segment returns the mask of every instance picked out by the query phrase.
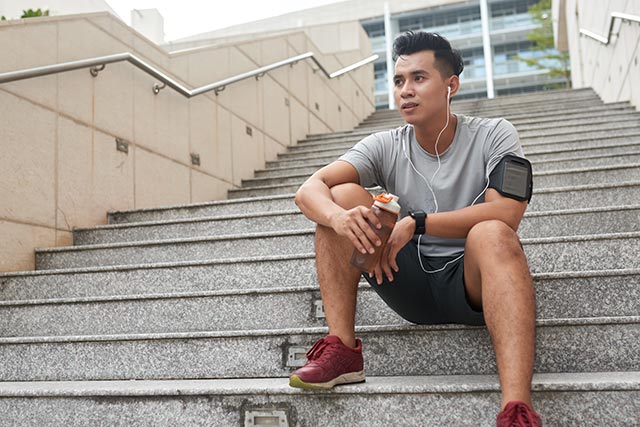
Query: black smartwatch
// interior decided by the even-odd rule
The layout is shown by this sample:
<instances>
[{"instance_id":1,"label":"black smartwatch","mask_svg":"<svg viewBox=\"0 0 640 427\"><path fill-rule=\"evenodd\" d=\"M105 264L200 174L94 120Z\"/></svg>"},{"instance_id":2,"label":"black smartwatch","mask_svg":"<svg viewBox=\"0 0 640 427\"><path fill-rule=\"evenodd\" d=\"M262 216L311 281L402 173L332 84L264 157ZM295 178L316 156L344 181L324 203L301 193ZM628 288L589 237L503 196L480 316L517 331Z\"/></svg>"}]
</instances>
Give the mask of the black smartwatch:
<instances>
[{"instance_id":1,"label":"black smartwatch","mask_svg":"<svg viewBox=\"0 0 640 427\"><path fill-rule=\"evenodd\" d=\"M426 220L427 214L423 211L409 211L409 215L415 220L415 229L414 234L426 234Z\"/></svg>"}]
</instances>

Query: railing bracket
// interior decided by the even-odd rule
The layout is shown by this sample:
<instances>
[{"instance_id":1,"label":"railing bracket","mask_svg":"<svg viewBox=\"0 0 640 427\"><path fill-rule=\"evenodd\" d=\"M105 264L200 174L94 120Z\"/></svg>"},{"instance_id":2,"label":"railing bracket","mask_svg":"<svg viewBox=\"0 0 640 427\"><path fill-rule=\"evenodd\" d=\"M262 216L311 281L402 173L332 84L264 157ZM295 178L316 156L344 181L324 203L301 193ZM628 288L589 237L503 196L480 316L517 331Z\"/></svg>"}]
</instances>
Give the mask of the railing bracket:
<instances>
[{"instance_id":1,"label":"railing bracket","mask_svg":"<svg viewBox=\"0 0 640 427\"><path fill-rule=\"evenodd\" d=\"M256 81L259 81L259 79L265 76L266 72L264 72L257 74L255 77Z\"/></svg>"},{"instance_id":2,"label":"railing bracket","mask_svg":"<svg viewBox=\"0 0 640 427\"><path fill-rule=\"evenodd\" d=\"M153 88L153 93L156 95L163 89L166 87L166 83L164 83L161 85L158 83L154 83Z\"/></svg>"},{"instance_id":3,"label":"railing bracket","mask_svg":"<svg viewBox=\"0 0 640 427\"><path fill-rule=\"evenodd\" d=\"M90 68L90 73L94 78L98 76L99 72L105 69L106 68L106 64L102 64L101 66L94 66Z\"/></svg>"},{"instance_id":4,"label":"railing bracket","mask_svg":"<svg viewBox=\"0 0 640 427\"><path fill-rule=\"evenodd\" d=\"M222 86L217 88L216 89L215 87L214 92L216 96L220 94L219 93L225 90L226 88L226 86Z\"/></svg>"}]
</instances>

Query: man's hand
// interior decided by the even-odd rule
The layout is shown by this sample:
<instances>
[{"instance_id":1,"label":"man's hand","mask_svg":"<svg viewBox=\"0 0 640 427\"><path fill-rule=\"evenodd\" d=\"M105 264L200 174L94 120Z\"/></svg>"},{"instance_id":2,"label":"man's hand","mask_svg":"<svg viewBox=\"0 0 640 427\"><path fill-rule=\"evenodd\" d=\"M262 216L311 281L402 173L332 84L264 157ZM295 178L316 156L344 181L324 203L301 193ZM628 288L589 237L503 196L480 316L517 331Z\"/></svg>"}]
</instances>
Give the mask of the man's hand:
<instances>
[{"instance_id":1,"label":"man's hand","mask_svg":"<svg viewBox=\"0 0 640 427\"><path fill-rule=\"evenodd\" d=\"M414 237L415 221L412 217L404 217L401 221L397 222L384 248L380 261L373 272L379 285L382 284L385 275L389 281L393 281L393 271L398 273L399 269L396 261L397 253Z\"/></svg>"},{"instance_id":2,"label":"man's hand","mask_svg":"<svg viewBox=\"0 0 640 427\"><path fill-rule=\"evenodd\" d=\"M350 240L357 250L364 254L368 253L375 253L375 247L380 246L381 242L376 232L371 226L372 225L378 229L382 227L381 222L371 209L363 206L358 206L352 209L343 211L336 214L331 217L330 224L331 228L340 236L346 237Z\"/></svg>"}]
</instances>

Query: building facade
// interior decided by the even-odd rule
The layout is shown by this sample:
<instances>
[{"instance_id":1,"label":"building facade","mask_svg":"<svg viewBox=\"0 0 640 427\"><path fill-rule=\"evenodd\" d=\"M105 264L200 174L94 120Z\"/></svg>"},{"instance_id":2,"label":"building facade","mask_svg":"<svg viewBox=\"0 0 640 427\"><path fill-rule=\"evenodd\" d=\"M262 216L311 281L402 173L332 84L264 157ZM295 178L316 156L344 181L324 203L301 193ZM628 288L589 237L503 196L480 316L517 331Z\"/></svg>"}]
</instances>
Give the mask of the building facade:
<instances>
[{"instance_id":1,"label":"building facade","mask_svg":"<svg viewBox=\"0 0 640 427\"><path fill-rule=\"evenodd\" d=\"M375 96L377 109L389 107L384 15L385 3L390 12L390 25L392 37L408 30L422 30L436 32L448 38L454 47L461 51L466 66L461 78L461 89L456 96L457 99L486 97L488 84L482 29L484 19L481 13L481 0L348 0L336 3L195 35L174 42L175 46L167 46L169 50L204 44L231 37L249 37L253 34L275 33L292 29L337 22L359 20L370 38L374 52L380 56L375 65ZM547 70L540 70L521 61L517 57L533 57L545 55L546 52L536 51L526 35L537 26L527 9L540 0L486 0L488 12L486 17L493 68L493 87L496 96L544 90L551 85L565 84L564 78L550 78Z\"/></svg>"},{"instance_id":2,"label":"building facade","mask_svg":"<svg viewBox=\"0 0 640 427\"><path fill-rule=\"evenodd\" d=\"M541 56L547 53L533 49L534 43L528 40L527 35L537 26L528 12L529 7L539 0L494 0L488 2L488 23L490 44L493 61L493 83L496 96L543 90L551 85L565 83L564 78L550 78L547 70L540 70L518 59L518 57L532 58ZM390 14L390 21L393 38L400 33L411 30L436 32L450 40L453 46L461 51L465 68L461 76L461 88L456 99L487 97L486 60L483 47L482 23L483 19L479 0L462 2ZM362 23L371 40L374 52L379 54L380 58L375 64L375 99L378 108L388 108L388 86L384 15L363 20Z\"/></svg>"}]
</instances>

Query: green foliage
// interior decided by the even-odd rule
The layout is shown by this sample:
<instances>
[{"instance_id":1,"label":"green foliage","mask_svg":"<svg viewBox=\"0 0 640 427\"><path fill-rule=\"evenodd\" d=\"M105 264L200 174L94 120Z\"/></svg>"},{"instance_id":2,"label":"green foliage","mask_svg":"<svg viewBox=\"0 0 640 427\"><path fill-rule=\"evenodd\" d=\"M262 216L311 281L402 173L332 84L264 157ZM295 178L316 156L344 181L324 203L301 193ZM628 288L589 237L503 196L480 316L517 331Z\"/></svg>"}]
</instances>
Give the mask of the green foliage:
<instances>
[{"instance_id":1,"label":"green foliage","mask_svg":"<svg viewBox=\"0 0 640 427\"><path fill-rule=\"evenodd\" d=\"M45 16L49 16L49 10L44 11L39 8L37 9L33 9L23 10L23 13L21 17L22 19L26 18L37 17Z\"/></svg>"},{"instance_id":2,"label":"green foliage","mask_svg":"<svg viewBox=\"0 0 640 427\"><path fill-rule=\"evenodd\" d=\"M21 19L28 18L36 17L49 16L49 10L43 10L39 8L37 9L31 9L21 11L23 12L21 16L20 17ZM0 16L0 21L5 21L8 19L4 16Z\"/></svg>"},{"instance_id":3,"label":"green foliage","mask_svg":"<svg viewBox=\"0 0 640 427\"><path fill-rule=\"evenodd\" d=\"M554 48L553 27L551 16L551 0L542 0L537 3L529 7L528 11L531 16L533 21L540 26L529 32L527 38L534 43L532 50L543 53L537 55L533 58L524 58L519 56L518 59L530 66L540 69L548 69L550 77L564 77L566 81L566 87L571 87L570 57L568 53L559 52ZM560 65L554 66L550 66L550 62ZM550 87L556 87L559 85L550 85Z\"/></svg>"}]
</instances>

